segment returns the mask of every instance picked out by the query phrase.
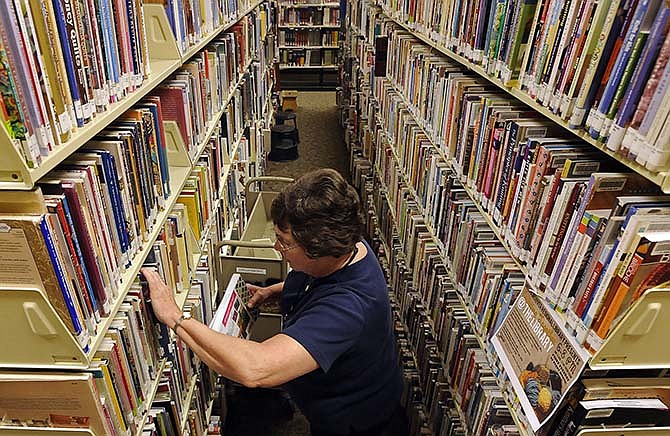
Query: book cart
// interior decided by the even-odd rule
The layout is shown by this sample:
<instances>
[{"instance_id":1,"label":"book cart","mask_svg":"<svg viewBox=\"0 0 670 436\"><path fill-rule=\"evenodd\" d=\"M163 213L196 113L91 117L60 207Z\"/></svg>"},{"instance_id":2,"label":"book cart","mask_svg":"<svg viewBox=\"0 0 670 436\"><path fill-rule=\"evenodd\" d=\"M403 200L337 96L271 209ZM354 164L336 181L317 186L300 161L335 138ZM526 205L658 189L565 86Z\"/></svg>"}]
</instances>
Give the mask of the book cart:
<instances>
[{"instance_id":1,"label":"book cart","mask_svg":"<svg viewBox=\"0 0 670 436\"><path fill-rule=\"evenodd\" d=\"M455 18L444 9L463 2L379 2L351 1L347 4L345 57L341 101L346 140L351 152L350 171L369 214L368 229L388 278L399 326L398 333L407 386L407 404L413 429L418 434L442 434L447 425L468 435L483 434L485 416L478 410L468 386L480 387L477 377L492 374L496 382L487 389L500 390L505 402L499 406L511 413L514 424L494 428L495 434L534 434L516 395L496 358L490 338L498 323L495 302L487 301L486 293L466 282L467 250L453 252L453 247L470 242L453 238L449 247L439 220L456 220L447 231L459 230L458 213L476 215L475 224L497 248L496 255L505 259L508 276L519 288L533 288L525 261L514 248L495 214L480 185L470 182L467 166L459 167L459 156L448 153L455 137L441 137L432 110L443 104L432 91L437 85L427 79L454 71L481 86L481 93L491 92L511 106L540 114L539 121L551 120L557 136L566 129L659 186L663 192L668 192L667 168L653 171L612 151L585 132L569 127L568 122L516 87L513 80L496 76L474 61L472 52L461 53L466 44L444 34L428 19ZM645 291L586 362L589 371L630 370L630 377L650 369L667 370L670 362L663 338L670 295L666 285ZM636 428L584 429L582 435L670 434L670 427ZM433 203L438 191L453 188L456 192L446 207L460 208L455 212L443 211ZM457 364L458 368L448 365L451 356L474 360L474 365ZM559 325L567 324L565 316L547 308ZM500 276L499 264L489 258L491 275ZM478 349L482 352L460 356L460 348ZM472 20L478 16L469 12L470 2L460 10ZM393 37L394 53L387 49ZM437 179L421 178L425 173ZM479 372L482 364L488 371ZM455 44L458 50L446 47Z\"/></svg>"},{"instance_id":2,"label":"book cart","mask_svg":"<svg viewBox=\"0 0 670 436\"><path fill-rule=\"evenodd\" d=\"M231 216L223 216L223 210L235 208L237 201L225 206L227 190L236 195L233 181L241 176L234 167L243 164L263 170L264 136L269 133L272 111L269 91L272 87L272 64L274 56L274 40L272 34L272 12L264 1L228 4L231 10L220 14L221 22L197 41L191 40L181 45L175 37L165 7L161 4L146 4L142 5L148 55L147 68L151 71L140 87L96 116L94 120L77 129L68 140L55 149L36 167L29 166L19 152L5 128L0 128L0 204L5 212L16 214L31 213L45 209L39 192L34 190L39 181L116 119L137 104L185 63L224 32L255 11L264 11L255 20L259 46L244 48L251 54L243 70L241 66L226 89L221 90L221 110L211 115L197 145L188 144L177 122L164 120L165 144L171 193L154 219L154 224L119 278L118 296L110 304L108 316L102 318L85 348L72 333L36 277L34 285L8 286L0 282L1 325L7 329L0 339L0 380L21 379L23 371L38 381L46 393L44 397L35 399L33 405L49 415L48 401L66 397L66 392L50 392L48 386L62 374L64 378L71 378L95 368L94 355L105 340L105 334L114 322L115 315L124 305L124 300L171 212L198 161L198 157L207 149L220 121L236 99L241 99L241 86L254 86L259 101L252 101L258 118L249 120L238 129L234 126L221 163L221 188L209 211L213 215L207 223L202 223L201 236L197 238L192 227L186 223L183 237L188 248L186 258L180 259L188 273L182 277L182 282L188 284L196 278L196 269L209 248L210 241L220 237L211 235L216 220L229 225L228 235L236 225L237 214L230 210ZM24 409L27 423L0 422L0 435L50 434L55 435L101 435L107 432L84 428L60 428L52 423L48 428L42 414L32 427L31 406L23 408L20 404L3 403L3 407ZM131 426L114 429L120 434L141 434L158 389L161 376L167 364L165 358L158 363L149 386L144 386L147 395L131 417L136 431L131 433ZM189 409L201 378L186 380L183 415L176 418L179 432L189 432ZM176 293L177 304L186 308L189 295L187 288ZM258 76L258 83L251 83L249 74L253 69ZM82 402L99 403L100 397L82 398ZM211 398L206 416L201 415L206 424L212 411ZM51 259L36 259L49 265Z\"/></svg>"},{"instance_id":3,"label":"book cart","mask_svg":"<svg viewBox=\"0 0 670 436\"><path fill-rule=\"evenodd\" d=\"M218 255L215 264L216 269L217 283L228 284L233 274L239 274L248 283L266 286L285 280L288 270L287 263L274 248L274 242L275 236L270 211L272 203L278 192L258 190L257 186L266 183L291 183L294 179L285 177L261 176L248 179L244 186L246 205L245 209L247 214L246 225L239 239L233 239L223 240L216 244L214 251ZM269 311L261 311L250 333L250 338L260 342L281 331L282 320L280 313Z\"/></svg>"}]
</instances>

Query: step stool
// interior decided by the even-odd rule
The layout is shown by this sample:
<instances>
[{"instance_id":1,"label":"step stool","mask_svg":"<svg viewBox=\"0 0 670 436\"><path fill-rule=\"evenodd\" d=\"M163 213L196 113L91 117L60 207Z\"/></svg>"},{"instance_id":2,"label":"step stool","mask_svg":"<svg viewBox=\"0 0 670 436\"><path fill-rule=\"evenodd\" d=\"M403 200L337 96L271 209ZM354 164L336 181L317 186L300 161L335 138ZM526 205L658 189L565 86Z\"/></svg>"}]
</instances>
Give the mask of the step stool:
<instances>
[{"instance_id":1,"label":"step stool","mask_svg":"<svg viewBox=\"0 0 670 436\"><path fill-rule=\"evenodd\" d=\"M281 91L282 107L282 111L296 111L298 106L297 105L298 90L285 90Z\"/></svg>"},{"instance_id":2,"label":"step stool","mask_svg":"<svg viewBox=\"0 0 670 436\"><path fill-rule=\"evenodd\" d=\"M295 112L289 111L283 112L285 111L278 111L274 113L275 121L275 125L282 125L289 121L292 121L292 125L295 127L296 133L296 142L298 143L300 142L299 135L299 131L297 127L297 117Z\"/></svg>"},{"instance_id":3,"label":"step stool","mask_svg":"<svg viewBox=\"0 0 670 436\"><path fill-rule=\"evenodd\" d=\"M267 158L272 161L286 161L298 159L298 145L297 130L295 126L287 124L279 124L271 127L271 150Z\"/></svg>"}]
</instances>

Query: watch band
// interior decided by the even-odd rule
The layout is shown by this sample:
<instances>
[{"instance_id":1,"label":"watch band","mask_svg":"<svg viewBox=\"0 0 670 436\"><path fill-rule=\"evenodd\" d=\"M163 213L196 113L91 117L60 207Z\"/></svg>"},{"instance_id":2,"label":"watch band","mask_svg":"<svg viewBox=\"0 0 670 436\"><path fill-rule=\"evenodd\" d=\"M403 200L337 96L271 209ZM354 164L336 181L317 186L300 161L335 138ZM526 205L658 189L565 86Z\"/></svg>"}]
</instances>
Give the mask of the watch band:
<instances>
[{"instance_id":1,"label":"watch band","mask_svg":"<svg viewBox=\"0 0 670 436\"><path fill-rule=\"evenodd\" d=\"M174 332L176 332L178 327L180 327L181 323L185 320L188 319L192 318L191 317L190 313L186 312L186 313L183 312L179 318L175 323L172 329L173 329Z\"/></svg>"}]
</instances>

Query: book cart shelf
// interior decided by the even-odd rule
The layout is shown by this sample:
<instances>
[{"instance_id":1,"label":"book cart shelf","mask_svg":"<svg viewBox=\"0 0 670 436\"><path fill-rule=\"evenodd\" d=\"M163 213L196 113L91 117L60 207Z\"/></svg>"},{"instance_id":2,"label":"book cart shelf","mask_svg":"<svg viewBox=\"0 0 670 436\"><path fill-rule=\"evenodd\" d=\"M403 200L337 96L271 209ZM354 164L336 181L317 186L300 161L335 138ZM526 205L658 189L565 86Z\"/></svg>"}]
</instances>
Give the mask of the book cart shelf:
<instances>
[{"instance_id":1,"label":"book cart shelf","mask_svg":"<svg viewBox=\"0 0 670 436\"><path fill-rule=\"evenodd\" d=\"M375 71L375 36L384 36L386 23L393 23L435 51L443 54L511 95L548 119L647 178L668 192L668 171L652 172L633 161L618 156L584 132L569 128L566 122L535 101L524 92L488 75L484 69L441 45L418 30L419 26L401 18L401 12L388 10L378 2L350 1L347 6L344 58L346 66L344 92L339 97L343 102L343 118L351 151L350 170L371 216L370 230L380 245L380 258L386 267L391 289L399 273L395 265L410 265L405 253L410 249L404 243L402 227L406 225L408 210L396 193L399 185L409 190L408 200L418 211L446 269L452 283L457 283L453 269L437 232L426 218L430 213L423 209L422 196L416 191L403 157L389 139L392 134L386 130L386 114L374 93L375 81L383 81L411 115L414 122L430 140L432 152L449 165L453 165L433 138L420 113L394 81L383 77L385 73ZM626 312L625 316L608 335L602 346L593 354L581 350L587 358L587 367L593 370L630 369L633 377L636 369L664 369L670 367L670 352L664 345L663 335L668 326L670 291L662 287L649 290ZM487 332L482 331L478 315L468 296L457 290L456 295L468 319L480 348L494 368L496 360ZM463 183L463 188L497 239L511 257L520 271L528 278L526 266L513 252L494 220L479 200L479 194ZM515 393L503 376L496 379L519 433L526 435L534 434L520 406ZM670 427L602 429L580 431L582 436L599 434L646 435L670 434ZM430 313L433 309L417 290L415 279L409 279L423 310ZM450 388L461 423L469 423L462 412L458 394ZM565 324L565 315L547 307L548 311L559 325ZM408 322L401 314L400 321L406 334L413 336ZM433 337L438 338L431 316L425 316ZM395 299L404 315L407 309L399 300L406 297L396 295ZM413 356L415 368L421 367L414 351ZM533 284L525 280L524 285L533 290ZM473 435L473 429L467 428L466 434ZM387 185L390 176L394 181L392 185ZM382 21L381 30L374 28ZM384 221L384 213L391 218Z\"/></svg>"},{"instance_id":2,"label":"book cart shelf","mask_svg":"<svg viewBox=\"0 0 670 436\"><path fill-rule=\"evenodd\" d=\"M206 132L196 148L188 150L179 127L175 121L163 121L170 178L170 195L156 217L150 232L121 276L117 297L110 305L109 314L96 325L96 333L89 342L87 350L83 349L56 311L44 290L36 287L8 287L0 282L1 325L9 332L0 338L0 370L26 370L41 371L47 381L51 371L85 371L91 367L93 359L133 283L186 183L199 157L207 148L226 110L245 81L245 74L252 72L252 65L260 63L259 78L271 77L275 60L275 42L271 27L266 29L257 49L263 51L266 44L271 45L265 54L254 52L226 90L222 90L225 97L220 110L207 121ZM186 62L203 49L218 36L264 4L266 0L241 1L234 18L214 29L181 53L163 4L143 4L150 72L141 87L118 102L111 104L107 111L98 114L95 119L76 131L69 140L54 150L35 168L29 168L3 127L0 131L0 203L24 202L28 204L40 198L33 190L36 183L125 112L139 102ZM199 240L189 224L184 227L189 250L187 283L195 279L195 270L202 256L208 255L210 239L219 214L223 214L227 193L226 179L238 177L235 165L243 160L254 164L262 172L264 168L265 144L268 140L273 108L270 95L275 83L271 80L259 84L265 87L255 104L259 111L257 117L238 129L224 151L220 180L220 188L211 207L209 220L204 224ZM48 434L53 435L94 435L91 429L3 425L0 420L0 435ZM143 425L156 395L161 374L168 363L164 358L159 364L147 397L142 405L137 434L142 434ZM185 386L184 408L178 422L180 434L186 429L190 404L196 390L198 379L196 371ZM240 211L228 211L229 229L221 229L227 239L239 227ZM177 305L185 307L189 291L185 289L176 294ZM206 406L205 426L209 419L214 399ZM213 302L218 299L215 285L211 297Z\"/></svg>"}]
</instances>

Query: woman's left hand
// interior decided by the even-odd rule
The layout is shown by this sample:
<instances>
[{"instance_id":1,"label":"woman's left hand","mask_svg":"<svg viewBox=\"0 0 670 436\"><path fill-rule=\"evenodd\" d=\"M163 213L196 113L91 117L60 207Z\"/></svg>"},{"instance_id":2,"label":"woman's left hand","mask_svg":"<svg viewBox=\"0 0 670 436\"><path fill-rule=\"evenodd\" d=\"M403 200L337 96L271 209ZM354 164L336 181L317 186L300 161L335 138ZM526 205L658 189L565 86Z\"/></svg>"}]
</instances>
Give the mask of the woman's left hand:
<instances>
[{"instance_id":1,"label":"woman's left hand","mask_svg":"<svg viewBox=\"0 0 670 436\"><path fill-rule=\"evenodd\" d=\"M141 272L144 276L149 286L150 292L151 303L154 313L159 320L171 328L181 315L181 311L175 301L172 290L167 286L159 274L152 268L142 268Z\"/></svg>"}]
</instances>

